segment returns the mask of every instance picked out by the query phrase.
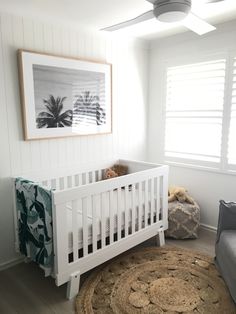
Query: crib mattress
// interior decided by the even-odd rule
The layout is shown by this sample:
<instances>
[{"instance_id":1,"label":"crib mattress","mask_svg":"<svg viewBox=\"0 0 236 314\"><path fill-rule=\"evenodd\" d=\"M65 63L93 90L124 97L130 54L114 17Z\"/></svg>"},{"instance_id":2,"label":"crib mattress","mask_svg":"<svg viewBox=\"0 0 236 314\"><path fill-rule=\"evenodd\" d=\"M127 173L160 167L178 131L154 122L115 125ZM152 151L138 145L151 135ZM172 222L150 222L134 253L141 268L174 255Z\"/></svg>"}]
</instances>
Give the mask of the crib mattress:
<instances>
[{"instance_id":1,"label":"crib mattress","mask_svg":"<svg viewBox=\"0 0 236 314\"><path fill-rule=\"evenodd\" d=\"M105 229L106 237L108 237L110 233L110 215L108 203L109 201L109 195L107 194L104 199L104 206L102 209L98 206L96 214L97 233L97 241L101 240L101 211L103 211L103 215L105 223ZM67 205L67 219L68 243L69 253L72 252L73 241L72 228L72 213L71 206ZM81 210L77 209L78 240L78 247L80 250L83 246L83 219ZM120 210L121 212L121 230L125 230L125 191L121 190ZM114 233L118 232L117 231L117 216L118 206L117 208L118 200L117 201L118 195L117 191L114 191L113 196L113 203L114 225ZM92 213L88 212L87 218L88 236L88 244L92 244ZM132 220L131 219L132 215L131 211L132 197L131 193L133 192L129 191L128 196L128 226L131 227ZM141 215L143 223L145 214L144 206L145 200L144 193L141 193ZM148 195L148 202L147 217L150 218L151 206L150 195ZM138 206L136 203L135 218L135 226L138 227ZM138 190L135 190L135 199L138 200ZM156 197L154 200L155 204L154 208L156 208Z\"/></svg>"}]
</instances>

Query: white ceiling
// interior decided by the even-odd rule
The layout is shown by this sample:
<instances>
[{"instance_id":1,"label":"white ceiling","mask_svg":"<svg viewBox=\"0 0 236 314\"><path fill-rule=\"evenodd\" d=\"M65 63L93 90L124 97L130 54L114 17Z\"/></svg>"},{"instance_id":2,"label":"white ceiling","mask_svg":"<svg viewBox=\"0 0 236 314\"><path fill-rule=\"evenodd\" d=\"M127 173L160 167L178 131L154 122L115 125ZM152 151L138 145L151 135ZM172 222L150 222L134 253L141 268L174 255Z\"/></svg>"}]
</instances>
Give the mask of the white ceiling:
<instances>
[{"instance_id":1,"label":"white ceiling","mask_svg":"<svg viewBox=\"0 0 236 314\"><path fill-rule=\"evenodd\" d=\"M152 9L152 4L144 0L0 0L0 10L26 16L37 17L44 20L55 21L62 23L68 23L75 26L97 30L107 26L115 24L134 17L147 11ZM203 0L193 0L193 11L200 17L213 24L224 22L229 20L236 19L236 0L227 0L217 3L205 5ZM171 35L188 30L186 28L177 23L176 25L172 24L161 23L154 19L149 21L138 24L137 26L128 28L120 32L138 37L149 39Z\"/></svg>"}]
</instances>

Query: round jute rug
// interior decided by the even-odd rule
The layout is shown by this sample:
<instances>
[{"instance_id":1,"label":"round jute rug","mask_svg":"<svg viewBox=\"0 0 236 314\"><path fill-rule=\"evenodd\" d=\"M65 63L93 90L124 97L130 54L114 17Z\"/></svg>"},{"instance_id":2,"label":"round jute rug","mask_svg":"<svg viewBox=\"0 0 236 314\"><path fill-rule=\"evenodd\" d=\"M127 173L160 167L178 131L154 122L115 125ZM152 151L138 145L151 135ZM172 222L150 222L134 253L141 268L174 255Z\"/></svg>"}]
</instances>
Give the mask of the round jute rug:
<instances>
[{"instance_id":1,"label":"round jute rug","mask_svg":"<svg viewBox=\"0 0 236 314\"><path fill-rule=\"evenodd\" d=\"M175 248L147 248L136 252L122 255L108 264L109 265L94 272L87 280L84 284L76 300L76 308L78 314L102 314L115 313L120 314L153 313L157 314L161 313L168 314L180 313L187 314L191 313L218 314L235 314L236 310L235 306L229 294L228 290L215 267L212 258L197 252Z\"/></svg>"}]
</instances>

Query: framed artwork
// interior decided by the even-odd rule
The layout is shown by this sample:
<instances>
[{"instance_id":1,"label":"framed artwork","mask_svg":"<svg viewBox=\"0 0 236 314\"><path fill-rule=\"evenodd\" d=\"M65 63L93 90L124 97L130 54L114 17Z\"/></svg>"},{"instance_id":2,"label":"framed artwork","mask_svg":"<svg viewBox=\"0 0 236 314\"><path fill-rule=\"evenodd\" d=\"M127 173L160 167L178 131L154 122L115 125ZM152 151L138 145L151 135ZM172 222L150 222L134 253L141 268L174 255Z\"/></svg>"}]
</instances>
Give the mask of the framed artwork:
<instances>
[{"instance_id":1,"label":"framed artwork","mask_svg":"<svg viewBox=\"0 0 236 314\"><path fill-rule=\"evenodd\" d=\"M22 107L23 111L24 135L25 140L41 139L83 135L111 133L112 129L112 119L111 64L63 57L23 50L18 50L19 75Z\"/></svg>"}]
</instances>

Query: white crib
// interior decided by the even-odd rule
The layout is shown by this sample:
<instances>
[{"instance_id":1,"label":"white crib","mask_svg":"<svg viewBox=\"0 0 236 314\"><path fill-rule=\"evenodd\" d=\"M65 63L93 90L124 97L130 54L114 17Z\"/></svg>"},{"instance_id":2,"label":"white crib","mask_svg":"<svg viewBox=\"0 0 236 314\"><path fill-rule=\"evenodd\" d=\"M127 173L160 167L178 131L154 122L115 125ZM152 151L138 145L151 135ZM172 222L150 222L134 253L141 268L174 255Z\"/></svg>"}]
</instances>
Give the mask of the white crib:
<instances>
[{"instance_id":1,"label":"white crib","mask_svg":"<svg viewBox=\"0 0 236 314\"><path fill-rule=\"evenodd\" d=\"M79 289L80 275L140 243L156 235L159 245L164 245L164 231L168 226L168 166L125 160L114 160L88 169L84 168L79 171L63 171L44 175L40 174L21 176L27 179L38 182L46 188L52 189L53 223L54 269L54 275L57 287L67 282L67 297L72 298L77 294ZM101 180L105 169L116 163L128 166L129 174L107 180ZM15 217L17 235L17 218Z\"/></svg>"}]
</instances>

